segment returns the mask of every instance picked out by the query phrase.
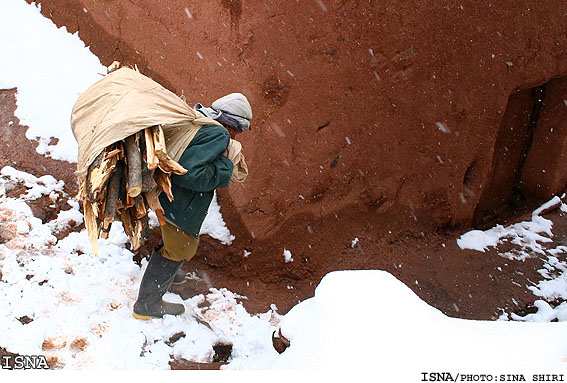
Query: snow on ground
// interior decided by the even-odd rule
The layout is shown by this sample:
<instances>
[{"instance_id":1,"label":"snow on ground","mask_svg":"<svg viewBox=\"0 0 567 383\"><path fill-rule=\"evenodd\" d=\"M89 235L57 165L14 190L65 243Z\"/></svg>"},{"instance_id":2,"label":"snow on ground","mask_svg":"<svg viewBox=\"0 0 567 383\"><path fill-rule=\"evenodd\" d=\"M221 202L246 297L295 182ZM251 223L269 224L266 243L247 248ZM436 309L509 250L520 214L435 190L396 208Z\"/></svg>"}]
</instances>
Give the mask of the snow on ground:
<instances>
[{"instance_id":1,"label":"snow on ground","mask_svg":"<svg viewBox=\"0 0 567 383\"><path fill-rule=\"evenodd\" d=\"M39 138L38 152L59 160L76 161L77 155L77 144L69 128L71 111L79 93L87 89L92 83L101 78L100 73L106 73L106 69L79 38L77 34L70 35L64 27L59 29L48 19L43 17L36 6L27 4L24 0L1 0L0 5L0 50L3 58L0 62L0 89L18 88L16 115L23 125L30 126L25 135L30 139ZM56 145L49 145L52 136L60 139Z\"/></svg>"},{"instance_id":2,"label":"snow on ground","mask_svg":"<svg viewBox=\"0 0 567 383\"><path fill-rule=\"evenodd\" d=\"M563 210L567 205L563 204L558 196L556 196L533 212L531 221L522 222L505 227L499 225L486 231L474 230L468 232L461 236L457 241L458 245L463 249L469 249L483 252L489 247L494 247L506 240L511 240L511 242L520 248L504 255L512 259L516 259L520 260L524 259L532 253L544 254L544 249L540 242L547 243L552 242L551 237L552 220L551 221L540 216L540 213L553 206L561 204Z\"/></svg>"},{"instance_id":3,"label":"snow on ground","mask_svg":"<svg viewBox=\"0 0 567 383\"><path fill-rule=\"evenodd\" d=\"M275 358L266 354L244 362L234 361L229 367L238 368L262 367L272 369L316 369L327 370L343 366L360 366L373 369L379 374L383 372L397 374L406 371L445 371L466 372L481 367L486 371L520 371L528 367L544 369L567 369L567 345L564 340L567 330L567 323L556 324L492 321L475 321L451 318L423 302L407 287L390 274L384 271L372 270L368 271L342 271L329 273L316 288L315 296L298 304L282 318L280 325L283 336L290 340L291 346L282 354ZM418 376L414 375L412 381L417 381Z\"/></svg>"},{"instance_id":4,"label":"snow on ground","mask_svg":"<svg viewBox=\"0 0 567 383\"><path fill-rule=\"evenodd\" d=\"M65 197L61 183L49 176L38 178L6 166L0 173L0 218L0 270L2 275L0 285L0 345L13 352L30 355L45 354L48 358L56 357L58 366L73 369L93 368L98 369L169 369L170 355L199 362L210 362L213 353L212 344L223 339L198 323L190 314L193 310L201 312L197 305L206 299L212 304L202 315L227 335L234 344L234 357L247 354L251 348L265 352L272 350L270 334L279 317L271 311L261 316L249 316L237 301L238 296L225 289L212 289L206 296L198 295L183 302L188 310L187 314L162 320L142 321L134 319L131 313L143 271L133 260L133 254L124 247L128 241L120 222L113 224L108 240L99 239L100 257L93 256L86 231L73 232L58 242L54 234L67 228L71 220L81 224L82 216L75 201L71 200L69 205L53 221L45 223L34 217L26 202L46 195L55 200ZM18 182L24 182L29 191L19 199L6 197L6 191L14 188ZM170 337L180 332L186 335L180 340L169 346ZM171 301L182 301L178 295L169 294L165 297ZM226 236L220 225L216 230ZM214 206L209 215L215 217ZM214 237L215 233L203 232ZM257 338L262 333L268 336Z\"/></svg>"},{"instance_id":5,"label":"snow on ground","mask_svg":"<svg viewBox=\"0 0 567 383\"><path fill-rule=\"evenodd\" d=\"M567 206L564 195L554 197L533 212L530 221L524 221L505 227L499 225L486 231L472 230L462 235L457 241L461 249L469 249L483 252L490 247L496 247L506 241L516 245L513 249L499 254L513 261L522 261L529 257L538 256L544 260L544 268L539 271L543 279L533 286L527 286L535 295L544 298L533 302L538 312L522 317L512 313L511 318L518 321L547 322L554 320L567 321L567 303L563 302L556 307L551 307L547 301L558 299L567 300L567 262L559 260L557 255L567 253L567 246L561 245L553 247L552 221L541 216L541 214L549 209L558 209L563 212L567 212ZM504 313L502 319L507 319L508 315Z\"/></svg>"},{"instance_id":6,"label":"snow on ground","mask_svg":"<svg viewBox=\"0 0 567 383\"><path fill-rule=\"evenodd\" d=\"M540 312L512 321L474 321L450 318L421 301L411 290L388 273L381 271L341 271L328 274L316 289L315 296L300 303L283 317L274 309L259 315L248 315L235 294L225 289L213 289L205 296L199 295L183 301L177 295L167 294L166 299L183 303L188 310L184 316L144 321L135 320L130 314L145 265L137 266L125 245L127 240L119 222L114 224L108 239L99 239L100 257L93 257L85 231L74 232L59 241L55 234L83 221L77 202L69 198L68 207L50 222L43 223L33 215L26 202L46 195L53 200L64 197L63 184L47 174L38 178L6 166L0 174L0 346L18 354L45 354L65 369L113 370L167 369L170 356L210 362L212 344L220 338L234 343L232 359L224 368L230 370L316 369L320 371L366 371L374 378L393 376L396 381L421 381L423 372L513 373L525 370L564 371L567 367L567 323L531 323L566 318L565 309L537 302ZM41 151L54 157L74 161L77 150L68 123L71 108L78 93L95 81L104 69L76 35L70 35L40 15L36 6L21 0L1 0L0 5L0 49L12 59L0 63L0 87L18 87L18 118L30 127L28 138L39 136L43 143ZM523 250L506 256L519 259L530 251L548 257L547 268L541 271L543 281L532 289L542 297L567 295L565 285L567 265L556 257L566 247L544 250L540 243L546 243L552 235L552 226L537 210L530 222L466 233L457 241L462 247L482 251L505 238L519 244ZM203 230L228 246L233 240L215 201ZM271 346L271 334L279 328L292 345L281 355ZM220 333L214 334L191 317L190 312L200 312ZM16 182L24 183L29 192L17 199L6 196ZM52 135L59 138L59 144L48 148L46 144ZM202 312L197 305L205 299L212 304ZM185 335L175 342L170 338L181 333ZM283 264L292 255L284 254Z\"/></svg>"}]
</instances>

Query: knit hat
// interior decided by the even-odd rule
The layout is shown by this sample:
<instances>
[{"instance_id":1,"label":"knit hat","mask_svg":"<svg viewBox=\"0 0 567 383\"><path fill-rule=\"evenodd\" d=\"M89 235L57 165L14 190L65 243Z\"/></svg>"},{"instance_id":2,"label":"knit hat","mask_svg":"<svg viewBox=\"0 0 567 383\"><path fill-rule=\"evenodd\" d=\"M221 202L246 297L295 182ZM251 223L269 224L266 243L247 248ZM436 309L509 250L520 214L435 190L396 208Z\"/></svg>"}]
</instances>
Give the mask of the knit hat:
<instances>
[{"instance_id":1,"label":"knit hat","mask_svg":"<svg viewBox=\"0 0 567 383\"><path fill-rule=\"evenodd\" d=\"M250 121L252 118L252 112L251 107L246 97L240 93L232 93L218 99L212 103L211 108L217 111L222 112L228 120L235 120L238 124L236 130L245 131L250 130Z\"/></svg>"}]
</instances>

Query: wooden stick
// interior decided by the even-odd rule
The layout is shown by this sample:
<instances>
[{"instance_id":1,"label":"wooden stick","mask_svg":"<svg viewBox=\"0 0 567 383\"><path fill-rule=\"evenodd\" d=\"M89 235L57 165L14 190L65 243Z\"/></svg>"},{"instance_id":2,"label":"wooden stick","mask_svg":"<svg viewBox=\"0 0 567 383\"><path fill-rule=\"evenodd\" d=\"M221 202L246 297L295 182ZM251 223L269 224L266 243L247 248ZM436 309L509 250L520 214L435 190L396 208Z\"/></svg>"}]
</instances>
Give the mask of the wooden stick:
<instances>
[{"instance_id":1,"label":"wooden stick","mask_svg":"<svg viewBox=\"0 0 567 383\"><path fill-rule=\"evenodd\" d=\"M89 201L94 202L95 198L92 192L93 187L91 186L93 181L94 176L93 175L93 170L100 166L100 164L103 158L103 152L101 152L93 161L89 166L88 169L86 177L85 186L85 191Z\"/></svg>"},{"instance_id":2,"label":"wooden stick","mask_svg":"<svg viewBox=\"0 0 567 383\"><path fill-rule=\"evenodd\" d=\"M159 125L151 127L152 131L154 147L156 154L160 152L166 152L166 146L164 133L162 128L161 125Z\"/></svg>"},{"instance_id":3,"label":"wooden stick","mask_svg":"<svg viewBox=\"0 0 567 383\"><path fill-rule=\"evenodd\" d=\"M126 194L126 198L124 206L125 209L129 209L135 205L135 198L137 197L131 197L130 195Z\"/></svg>"},{"instance_id":4,"label":"wooden stick","mask_svg":"<svg viewBox=\"0 0 567 383\"><path fill-rule=\"evenodd\" d=\"M105 155L105 159L108 159L116 155L117 155L121 154L122 150L119 148L117 148L113 150L106 153Z\"/></svg>"},{"instance_id":5,"label":"wooden stick","mask_svg":"<svg viewBox=\"0 0 567 383\"><path fill-rule=\"evenodd\" d=\"M120 213L120 218L124 228L125 233L130 237L133 235L134 229L131 216L129 210L127 209L123 209Z\"/></svg>"},{"instance_id":6,"label":"wooden stick","mask_svg":"<svg viewBox=\"0 0 567 383\"><path fill-rule=\"evenodd\" d=\"M92 212L94 218L97 219L98 219L99 213L99 209L98 205L95 200L95 202L91 203L90 204L90 208Z\"/></svg>"},{"instance_id":7,"label":"wooden stick","mask_svg":"<svg viewBox=\"0 0 567 383\"><path fill-rule=\"evenodd\" d=\"M165 173L172 173L181 175L186 173L188 171L178 163L169 157L167 153L164 131L160 124L156 126L153 126L144 130L144 135L146 146L146 161L150 170L155 170L158 166Z\"/></svg>"},{"instance_id":8,"label":"wooden stick","mask_svg":"<svg viewBox=\"0 0 567 383\"><path fill-rule=\"evenodd\" d=\"M87 229L88 237L90 243L94 254L98 257L98 239L100 231L100 228L97 221L96 216L94 212L93 206L91 202L84 200L83 203L84 217L84 221L86 229Z\"/></svg>"},{"instance_id":9,"label":"wooden stick","mask_svg":"<svg viewBox=\"0 0 567 383\"><path fill-rule=\"evenodd\" d=\"M97 202L93 203L93 206L96 207L95 211L97 214L97 219L100 223L104 221L104 212L106 203L106 199L104 194ZM106 188L103 190L106 191Z\"/></svg>"},{"instance_id":10,"label":"wooden stick","mask_svg":"<svg viewBox=\"0 0 567 383\"><path fill-rule=\"evenodd\" d=\"M126 190L126 186L127 180L126 182L127 174L126 165L122 168L122 173L120 179L120 184L118 192L118 209L124 209L126 206L127 194ZM126 159L124 158L123 162Z\"/></svg>"},{"instance_id":11,"label":"wooden stick","mask_svg":"<svg viewBox=\"0 0 567 383\"><path fill-rule=\"evenodd\" d=\"M125 166L123 161L119 161L116 165L115 171L113 173L109 181L107 189L106 201L104 213L104 218L103 229L107 229L110 225L115 219L117 214L120 191L121 179L123 176L124 168Z\"/></svg>"},{"instance_id":12,"label":"wooden stick","mask_svg":"<svg viewBox=\"0 0 567 383\"><path fill-rule=\"evenodd\" d=\"M166 221L165 220L164 211L159 201L157 189L152 190L143 194L147 204L149 208L155 212L159 222L161 226L165 225Z\"/></svg>"},{"instance_id":13,"label":"wooden stick","mask_svg":"<svg viewBox=\"0 0 567 383\"><path fill-rule=\"evenodd\" d=\"M140 150L137 140L137 134L133 134L125 139L125 147L127 159L128 176L127 181L127 194L132 197L138 196L142 190L142 162Z\"/></svg>"},{"instance_id":14,"label":"wooden stick","mask_svg":"<svg viewBox=\"0 0 567 383\"><path fill-rule=\"evenodd\" d=\"M119 155L119 159L126 161L126 156L124 142L125 141L121 141L115 144L120 151Z\"/></svg>"},{"instance_id":15,"label":"wooden stick","mask_svg":"<svg viewBox=\"0 0 567 383\"><path fill-rule=\"evenodd\" d=\"M147 165L148 164L144 162L142 166L142 193L145 193L150 191L154 189L157 185L154 179L154 170L150 170Z\"/></svg>"},{"instance_id":16,"label":"wooden stick","mask_svg":"<svg viewBox=\"0 0 567 383\"><path fill-rule=\"evenodd\" d=\"M80 186L77 194L75 198L75 199L79 201L83 201L87 199L86 182L87 184L88 173L87 176L83 177L80 180Z\"/></svg>"},{"instance_id":17,"label":"wooden stick","mask_svg":"<svg viewBox=\"0 0 567 383\"><path fill-rule=\"evenodd\" d=\"M135 197L134 201L135 203L134 208L134 213L136 218L139 219L147 215L147 211L146 207L144 203L144 200L142 195L138 195L140 196Z\"/></svg>"},{"instance_id":18,"label":"wooden stick","mask_svg":"<svg viewBox=\"0 0 567 383\"><path fill-rule=\"evenodd\" d=\"M133 235L129 238L132 244L132 250L135 251L139 249L143 244L143 226L141 220L137 220L135 224Z\"/></svg>"},{"instance_id":19,"label":"wooden stick","mask_svg":"<svg viewBox=\"0 0 567 383\"><path fill-rule=\"evenodd\" d=\"M160 170L156 170L154 174L154 178L157 184L159 189L165 193L167 197L170 202L173 201L174 198L172 194L170 176Z\"/></svg>"},{"instance_id":20,"label":"wooden stick","mask_svg":"<svg viewBox=\"0 0 567 383\"><path fill-rule=\"evenodd\" d=\"M92 203L93 202L101 199L100 195L105 189L107 183L115 167L118 157L114 156L106 158L107 149L105 149L94 160L89 167L86 185L87 191L87 195Z\"/></svg>"},{"instance_id":21,"label":"wooden stick","mask_svg":"<svg viewBox=\"0 0 567 383\"><path fill-rule=\"evenodd\" d=\"M146 150L146 162L149 170L155 170L159 164L159 160L155 152L155 148L153 136L152 127L144 129L144 135Z\"/></svg>"},{"instance_id":22,"label":"wooden stick","mask_svg":"<svg viewBox=\"0 0 567 383\"><path fill-rule=\"evenodd\" d=\"M165 173L171 173L175 174L180 175L187 173L187 169L186 169L177 162L170 158L168 154L164 152L156 152L156 154L159 159L159 168Z\"/></svg>"}]
</instances>

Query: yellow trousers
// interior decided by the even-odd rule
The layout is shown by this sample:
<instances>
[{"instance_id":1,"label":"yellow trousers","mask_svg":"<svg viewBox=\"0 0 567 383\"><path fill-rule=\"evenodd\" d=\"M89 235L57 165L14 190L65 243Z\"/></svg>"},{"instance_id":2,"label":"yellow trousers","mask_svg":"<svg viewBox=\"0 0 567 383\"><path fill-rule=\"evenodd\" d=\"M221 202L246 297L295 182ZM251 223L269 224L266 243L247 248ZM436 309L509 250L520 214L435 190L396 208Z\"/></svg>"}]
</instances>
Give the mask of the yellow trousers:
<instances>
[{"instance_id":1,"label":"yellow trousers","mask_svg":"<svg viewBox=\"0 0 567 383\"><path fill-rule=\"evenodd\" d=\"M161 227L162 239L164 246L159 251L163 257L175 261L189 261L196 253L199 242L199 237L195 238L176 226L167 222Z\"/></svg>"}]
</instances>

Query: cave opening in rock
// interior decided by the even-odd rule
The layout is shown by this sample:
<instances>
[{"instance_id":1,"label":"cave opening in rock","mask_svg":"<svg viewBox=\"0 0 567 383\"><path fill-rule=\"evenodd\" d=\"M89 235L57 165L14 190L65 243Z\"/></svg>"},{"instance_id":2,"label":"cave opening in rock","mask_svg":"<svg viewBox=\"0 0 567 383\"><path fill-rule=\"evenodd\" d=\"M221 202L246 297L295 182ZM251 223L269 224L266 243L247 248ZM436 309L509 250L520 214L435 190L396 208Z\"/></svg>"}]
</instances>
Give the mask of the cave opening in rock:
<instances>
[{"instance_id":1,"label":"cave opening in rock","mask_svg":"<svg viewBox=\"0 0 567 383\"><path fill-rule=\"evenodd\" d=\"M567 77L561 77L537 86L516 91L510 95L504 115L502 119L496 141L489 175L473 217L473 226L480 227L511 218L529 211L547 199L564 191L567 181Z\"/></svg>"}]
</instances>

